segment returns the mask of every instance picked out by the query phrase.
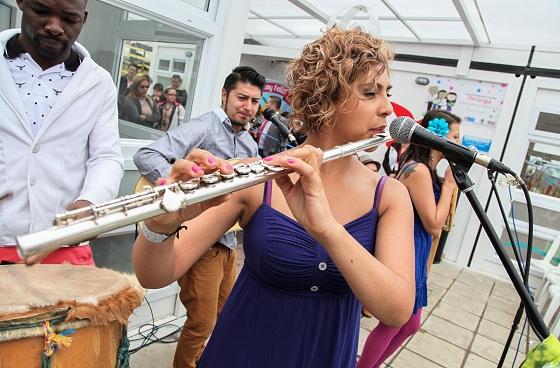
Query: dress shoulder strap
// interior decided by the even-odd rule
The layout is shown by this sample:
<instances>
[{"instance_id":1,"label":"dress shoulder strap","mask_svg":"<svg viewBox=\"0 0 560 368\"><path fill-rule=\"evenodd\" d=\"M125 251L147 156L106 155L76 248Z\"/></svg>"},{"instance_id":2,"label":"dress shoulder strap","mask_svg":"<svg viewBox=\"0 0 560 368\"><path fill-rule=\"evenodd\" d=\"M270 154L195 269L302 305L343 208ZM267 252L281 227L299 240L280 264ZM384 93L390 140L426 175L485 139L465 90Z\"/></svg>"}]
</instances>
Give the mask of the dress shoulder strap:
<instances>
[{"instance_id":1,"label":"dress shoulder strap","mask_svg":"<svg viewBox=\"0 0 560 368\"><path fill-rule=\"evenodd\" d=\"M382 176L378 182L376 188L375 192L374 205L374 209L378 210L378 207L384 187L385 184L388 178L387 176Z\"/></svg>"},{"instance_id":2,"label":"dress shoulder strap","mask_svg":"<svg viewBox=\"0 0 560 368\"><path fill-rule=\"evenodd\" d=\"M272 185L272 180L269 180L265 182L265 185L263 197L263 202L270 206L271 205Z\"/></svg>"}]
</instances>

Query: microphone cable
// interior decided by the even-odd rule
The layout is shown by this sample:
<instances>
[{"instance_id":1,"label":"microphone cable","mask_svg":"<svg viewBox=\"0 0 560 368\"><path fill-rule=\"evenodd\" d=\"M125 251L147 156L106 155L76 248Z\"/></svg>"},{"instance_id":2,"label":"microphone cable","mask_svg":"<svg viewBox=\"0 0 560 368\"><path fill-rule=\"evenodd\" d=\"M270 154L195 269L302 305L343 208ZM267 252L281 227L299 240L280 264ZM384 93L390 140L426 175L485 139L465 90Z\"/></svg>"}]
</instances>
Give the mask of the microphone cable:
<instances>
[{"instance_id":1,"label":"microphone cable","mask_svg":"<svg viewBox=\"0 0 560 368\"><path fill-rule=\"evenodd\" d=\"M133 339L129 339L131 345L133 342L142 341L138 347L129 350L129 356L137 352L146 347L155 343L162 343L166 344L178 342L178 338L168 339L171 336L181 331L183 327L170 322L159 325L159 326L155 324L155 320L152 308L149 302L145 296L144 298L150 311L152 322L143 324L138 328L138 333L141 337ZM160 330L167 327L174 327L176 328L162 337L157 337L156 335Z\"/></svg>"}]
</instances>

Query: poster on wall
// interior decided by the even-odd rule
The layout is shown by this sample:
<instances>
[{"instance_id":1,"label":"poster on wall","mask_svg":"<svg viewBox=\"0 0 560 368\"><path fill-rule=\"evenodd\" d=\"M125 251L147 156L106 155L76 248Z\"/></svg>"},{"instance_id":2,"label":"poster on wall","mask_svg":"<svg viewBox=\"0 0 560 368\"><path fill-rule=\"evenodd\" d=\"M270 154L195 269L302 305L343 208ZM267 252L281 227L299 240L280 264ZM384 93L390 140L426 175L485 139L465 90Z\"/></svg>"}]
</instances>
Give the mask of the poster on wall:
<instances>
[{"instance_id":1,"label":"poster on wall","mask_svg":"<svg viewBox=\"0 0 560 368\"><path fill-rule=\"evenodd\" d=\"M285 113L291 113L292 109L288 101L288 88L284 85L279 82L272 80L267 79L265 87L263 91L260 103L261 109L263 110L268 107L270 107L278 111L280 114Z\"/></svg>"},{"instance_id":2,"label":"poster on wall","mask_svg":"<svg viewBox=\"0 0 560 368\"><path fill-rule=\"evenodd\" d=\"M508 85L505 83L497 83L432 75L426 75L430 83L426 86L427 94L427 110L436 109L442 109L453 113L461 117L464 122L482 127L491 129L492 133L498 121Z\"/></svg>"}]
</instances>

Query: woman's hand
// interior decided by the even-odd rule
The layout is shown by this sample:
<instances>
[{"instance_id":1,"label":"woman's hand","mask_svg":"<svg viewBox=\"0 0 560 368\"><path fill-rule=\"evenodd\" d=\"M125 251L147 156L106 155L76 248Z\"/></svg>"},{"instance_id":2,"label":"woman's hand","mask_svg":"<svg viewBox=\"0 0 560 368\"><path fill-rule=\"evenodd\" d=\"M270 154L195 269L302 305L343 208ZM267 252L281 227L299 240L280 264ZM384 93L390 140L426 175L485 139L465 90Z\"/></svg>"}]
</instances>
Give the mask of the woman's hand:
<instances>
[{"instance_id":1,"label":"woman's hand","mask_svg":"<svg viewBox=\"0 0 560 368\"><path fill-rule=\"evenodd\" d=\"M295 184L292 180L289 175L281 176L275 180L285 197L289 207L296 220L311 234L317 238L323 237L331 231L337 228L337 224L336 220L332 214L323 188L320 176L320 167L322 160L323 154L322 150L307 145L300 148L297 148L284 153L266 157L264 161L270 164L284 167L292 170L300 175Z\"/></svg>"},{"instance_id":2,"label":"woman's hand","mask_svg":"<svg viewBox=\"0 0 560 368\"><path fill-rule=\"evenodd\" d=\"M444 176L444 180L443 184L448 185L454 188L455 187L457 186L455 179L454 179L452 171L450 165L446 170Z\"/></svg>"},{"instance_id":3,"label":"woman's hand","mask_svg":"<svg viewBox=\"0 0 560 368\"><path fill-rule=\"evenodd\" d=\"M206 151L199 149L195 149L189 153L185 159L177 160L174 164L168 178L158 180L157 185L168 185L178 181L187 181L217 171L226 174L230 174L234 171L232 165L226 160L217 157ZM231 193L192 205L176 212L164 214L145 221L147 227L154 232L163 233L171 233L184 222L197 216L209 208L219 205L223 203L231 198Z\"/></svg>"}]
</instances>

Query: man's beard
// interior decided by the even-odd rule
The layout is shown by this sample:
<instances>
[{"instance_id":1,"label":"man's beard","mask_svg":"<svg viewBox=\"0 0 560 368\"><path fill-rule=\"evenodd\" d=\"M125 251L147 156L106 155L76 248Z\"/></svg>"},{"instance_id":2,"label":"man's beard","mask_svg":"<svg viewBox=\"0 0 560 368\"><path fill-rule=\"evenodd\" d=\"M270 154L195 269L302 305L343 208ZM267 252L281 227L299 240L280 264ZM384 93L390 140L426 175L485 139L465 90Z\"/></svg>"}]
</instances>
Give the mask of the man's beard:
<instances>
[{"instance_id":1,"label":"man's beard","mask_svg":"<svg viewBox=\"0 0 560 368\"><path fill-rule=\"evenodd\" d=\"M246 125L249 122L235 121L230 119L230 120L233 125L242 126L242 127Z\"/></svg>"},{"instance_id":2,"label":"man's beard","mask_svg":"<svg viewBox=\"0 0 560 368\"><path fill-rule=\"evenodd\" d=\"M67 41L63 41L59 43L59 48L55 48L49 47L44 45L41 40L49 39L34 33L32 40L35 47L36 52L43 57L47 59L56 59L65 54L69 50L69 45Z\"/></svg>"}]
</instances>

